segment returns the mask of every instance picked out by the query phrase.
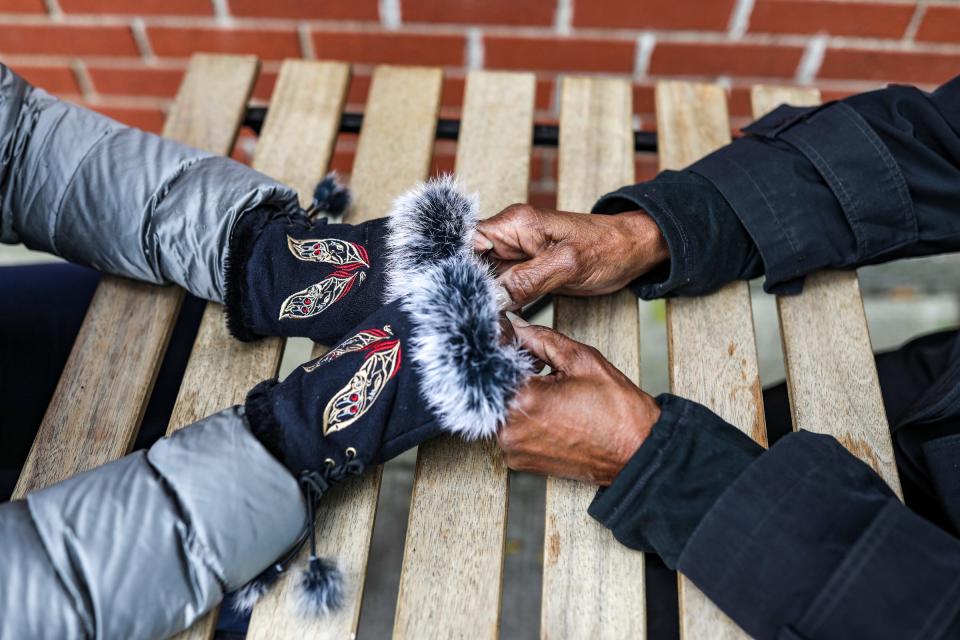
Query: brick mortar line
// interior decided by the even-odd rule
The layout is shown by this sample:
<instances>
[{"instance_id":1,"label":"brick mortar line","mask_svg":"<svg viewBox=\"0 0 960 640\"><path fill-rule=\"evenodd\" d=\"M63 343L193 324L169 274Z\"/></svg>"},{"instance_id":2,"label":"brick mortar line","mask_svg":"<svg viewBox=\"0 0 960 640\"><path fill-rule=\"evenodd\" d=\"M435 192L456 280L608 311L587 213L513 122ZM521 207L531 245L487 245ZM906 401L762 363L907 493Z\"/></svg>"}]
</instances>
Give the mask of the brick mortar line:
<instances>
[{"instance_id":1,"label":"brick mortar line","mask_svg":"<svg viewBox=\"0 0 960 640\"><path fill-rule=\"evenodd\" d=\"M684 74L652 74L640 79L632 78L630 74L613 72L588 72L582 71L560 72L549 70L535 71L538 82L548 82L554 85L552 99L559 99L559 93L555 88L560 79L565 76L606 77L620 79L630 79L635 86L648 87L663 79L679 79L714 82L721 76ZM189 58L159 58L154 62L148 63L137 57L107 57L83 56L82 60L87 68L138 71L142 70L181 71L186 69ZM73 62L82 57L67 55L26 54L1 54L0 60L12 67L70 67ZM824 90L852 91L857 92L885 86L889 81L858 78L842 79L816 77L811 84ZM739 75L730 77L733 89L743 89L759 83L773 83L786 86L803 86L791 78L779 77ZM469 70L464 66L444 67L444 79L464 80ZM354 77L369 78L377 64L351 63ZM262 73L277 73L283 60L262 60ZM935 87L930 83L917 83L918 86ZM551 110L555 111L556 104Z\"/></svg>"},{"instance_id":2,"label":"brick mortar line","mask_svg":"<svg viewBox=\"0 0 960 640\"><path fill-rule=\"evenodd\" d=\"M319 30L335 30L346 33L429 35L451 35L465 37L470 29L479 29L486 35L497 37L604 40L613 38L628 41L635 38L639 33L651 33L666 42L683 42L765 44L784 46L802 46L820 34L785 34L749 32L738 38L732 38L728 31L720 30L592 28L574 28L570 34L558 35L554 26L404 23L402 29L385 29L379 22L367 21L308 19L232 17L227 25L216 16L174 16L105 14L87 15L65 15L63 20L53 21L47 15L13 14L0 14L0 26L30 25L34 26L127 27L139 19L146 28L159 27L242 30L295 31L301 26ZM848 43L866 47L918 47L924 50L960 50L960 43L912 42L904 38L870 38L846 35L829 34L830 43Z\"/></svg>"},{"instance_id":3,"label":"brick mortar line","mask_svg":"<svg viewBox=\"0 0 960 640\"><path fill-rule=\"evenodd\" d=\"M401 30L386 29L377 21L278 18L250 18L234 16L226 26L214 16L142 15L107 14L87 15L69 15L54 23L48 16L36 14L0 14L0 23L11 25L37 25L122 27L139 18L147 27L174 27L179 28L293 30L301 23L319 29L337 29L344 32L405 33L464 35L469 29L479 28L489 35L521 37L607 39L611 36L628 40L643 30L659 34L675 34L680 37L699 38L703 37L731 40L725 29L710 30L629 28L573 28L569 34L558 35L554 25L498 25L459 23L404 23ZM750 34L745 37L772 37L786 39L803 39L813 36L801 34Z\"/></svg>"},{"instance_id":4,"label":"brick mortar line","mask_svg":"<svg viewBox=\"0 0 960 640\"><path fill-rule=\"evenodd\" d=\"M822 67L827 48L827 38L822 36L820 37L811 39L800 60L793 80L798 84L803 85L810 85L818 75Z\"/></svg>"},{"instance_id":5,"label":"brick mortar line","mask_svg":"<svg viewBox=\"0 0 960 640\"><path fill-rule=\"evenodd\" d=\"M138 19L133 19L130 24L130 30L136 46L140 54L144 61L149 62L156 59L146 28L142 20Z\"/></svg>"},{"instance_id":6,"label":"brick mortar line","mask_svg":"<svg viewBox=\"0 0 960 640\"><path fill-rule=\"evenodd\" d=\"M300 47L302 56L304 59L311 60L315 60L317 57L313 42L311 30L306 24L298 24L297 31L298 43Z\"/></svg>"},{"instance_id":7,"label":"brick mortar line","mask_svg":"<svg viewBox=\"0 0 960 640\"><path fill-rule=\"evenodd\" d=\"M187 65L182 59L158 58L149 62L140 57L134 56L113 56L107 57L47 54L0 54L0 59L12 66L18 65L29 66L68 66L75 61L82 61L86 66L114 70L128 70L132 71L151 70L185 70Z\"/></svg>"},{"instance_id":8,"label":"brick mortar line","mask_svg":"<svg viewBox=\"0 0 960 640\"><path fill-rule=\"evenodd\" d=\"M85 98L89 98L95 95L95 89L91 78L83 62L79 60L73 60L70 64L70 68L76 82L81 91L81 95Z\"/></svg>"},{"instance_id":9,"label":"brick mortar line","mask_svg":"<svg viewBox=\"0 0 960 640\"><path fill-rule=\"evenodd\" d=\"M468 70L479 70L485 68L485 50L483 34L480 29L475 28L468 30L465 46L464 57L465 62L464 67Z\"/></svg>"},{"instance_id":10,"label":"brick mortar line","mask_svg":"<svg viewBox=\"0 0 960 640\"><path fill-rule=\"evenodd\" d=\"M852 94L884 87L895 80L879 80L816 78L809 84L798 84L793 78L760 76L706 76L674 74L662 74L652 75L640 81L633 80L628 74L571 73L558 75L555 79L538 74L538 81L542 83L550 83L550 105L545 108L538 108L536 114L556 114L558 109L555 103L559 93L556 88L558 80L565 75L574 77L583 76L631 80L632 86L639 89L652 89L659 80L680 80L724 85L724 80L729 80L730 88L739 91L748 90L751 86L759 84L770 84L789 87L812 86L825 91L838 91ZM33 60L26 61L4 61L16 70L17 67L44 66L63 67L69 70L70 64L69 60L60 60L55 63L35 64ZM445 75L446 79L462 80L463 69L451 69ZM919 89L930 90L935 89L938 83L913 82ZM369 71L360 71L354 68L354 77L370 78ZM99 95L142 97L130 94L107 93ZM174 70L183 70L189 59L183 59L184 65ZM457 109L456 104L442 107L446 109ZM351 101L350 105L362 105L362 102ZM251 101L259 100L251 97Z\"/></svg>"},{"instance_id":11,"label":"brick mortar line","mask_svg":"<svg viewBox=\"0 0 960 640\"><path fill-rule=\"evenodd\" d=\"M120 108L143 109L154 109L167 110L172 102L174 97L166 98L147 96L123 96L111 94L104 94L96 93L88 97L83 98L84 103L93 106Z\"/></svg>"},{"instance_id":12,"label":"brick mortar line","mask_svg":"<svg viewBox=\"0 0 960 640\"><path fill-rule=\"evenodd\" d=\"M60 20L63 15L58 3L58 0L42 0L45 7L47 11L49 17L54 20Z\"/></svg>"},{"instance_id":13,"label":"brick mortar line","mask_svg":"<svg viewBox=\"0 0 960 640\"><path fill-rule=\"evenodd\" d=\"M910 21L907 26L903 35L903 39L910 42L915 42L915 37L925 17L927 5L923 0L916 3L916 7Z\"/></svg>"},{"instance_id":14,"label":"brick mortar line","mask_svg":"<svg viewBox=\"0 0 960 640\"><path fill-rule=\"evenodd\" d=\"M822 2L842 4L843 3L849 3L863 5L873 5L896 6L913 5L919 0L818 0ZM953 7L957 6L956 0L928 0L927 4Z\"/></svg>"},{"instance_id":15,"label":"brick mortar line","mask_svg":"<svg viewBox=\"0 0 960 640\"><path fill-rule=\"evenodd\" d=\"M728 25L728 34L730 38L739 40L747 33L754 8L754 0L736 0L736 1L731 13Z\"/></svg>"},{"instance_id":16,"label":"brick mortar line","mask_svg":"<svg viewBox=\"0 0 960 640\"><path fill-rule=\"evenodd\" d=\"M46 54L0 54L0 60L11 66L44 67L68 67L74 62L81 62L87 69L92 68L113 71L186 71L190 58L156 58L148 62L140 57L132 56L112 56L108 57ZM262 73L278 73L283 61L278 59L262 60L260 64ZM359 63L353 63L356 69Z\"/></svg>"},{"instance_id":17,"label":"brick mortar line","mask_svg":"<svg viewBox=\"0 0 960 640\"><path fill-rule=\"evenodd\" d=\"M210 0L214 19L218 21L219 24L230 24L231 17L227 0Z\"/></svg>"},{"instance_id":18,"label":"brick mortar line","mask_svg":"<svg viewBox=\"0 0 960 640\"><path fill-rule=\"evenodd\" d=\"M87 19L96 20L104 18L125 18L138 17L148 19L209 20L215 22L224 18L251 22L262 21L296 21L304 18L284 16L237 16L230 13L227 0L209 0L212 13L199 15L171 13L122 13L107 11L89 13L79 12L63 12L58 5L58 0L41 0L47 9L48 14L10 13L0 15L26 19L37 18L45 18L61 15L66 19ZM860 0L858 4L889 6L915 5L917 0ZM957 0L918 0L927 6L957 8ZM716 31L730 31L732 19L741 1L752 5L754 0L739 0L731 12L731 20L724 27L718 27ZM373 20L357 20L351 21L384 25L383 16ZM557 0L558 9L567 7L573 0ZM399 7L400 0L378 0L381 5L385 3ZM573 24L573 11L570 10L569 21L571 29L583 29ZM460 26L478 26L483 23L465 23ZM519 25L490 25L494 26L528 26L537 27L541 25ZM546 28L557 29L556 16L554 22ZM321 18L311 19L306 20L314 20L333 21Z\"/></svg>"},{"instance_id":19,"label":"brick mortar line","mask_svg":"<svg viewBox=\"0 0 960 640\"><path fill-rule=\"evenodd\" d=\"M653 52L657 45L657 39L655 35L649 32L645 32L637 35L635 49L633 79L638 80L648 77L650 64Z\"/></svg>"},{"instance_id":20,"label":"brick mortar line","mask_svg":"<svg viewBox=\"0 0 960 640\"><path fill-rule=\"evenodd\" d=\"M378 7L379 23L384 29L391 30L395 30L399 28L403 25L402 14L402 9L400 0L378 0Z\"/></svg>"},{"instance_id":21,"label":"brick mortar line","mask_svg":"<svg viewBox=\"0 0 960 640\"><path fill-rule=\"evenodd\" d=\"M792 48L806 48L818 35L749 33L738 39L732 39L728 33L711 31L651 30L629 30L621 29L576 31L570 37L560 36L546 28L515 28L495 26L458 27L449 25L411 25L396 31L382 29L375 23L358 22L304 21L260 22L234 21L226 27L212 19L201 22L178 18L162 19L125 17L120 21L94 22L85 19L71 18L62 22L53 22L47 19L6 19L11 16L0 14L0 27L23 25L67 27L132 27L139 20L148 31L151 27L170 28L191 28L233 30L289 32L295 34L302 28L320 32L334 30L342 34L431 36L440 35L468 38L470 30L480 30L484 37L505 37L553 40L570 40L634 42L640 33L653 34L659 43L719 45L753 45ZM827 49L849 49L891 51L909 53L960 54L960 43L921 42L836 35L831 35L827 37Z\"/></svg>"},{"instance_id":22,"label":"brick mortar line","mask_svg":"<svg viewBox=\"0 0 960 640\"><path fill-rule=\"evenodd\" d=\"M573 16L573 4L574 0L557 0L555 6L553 28L558 35L568 35L572 32L573 28L572 20Z\"/></svg>"}]
</instances>

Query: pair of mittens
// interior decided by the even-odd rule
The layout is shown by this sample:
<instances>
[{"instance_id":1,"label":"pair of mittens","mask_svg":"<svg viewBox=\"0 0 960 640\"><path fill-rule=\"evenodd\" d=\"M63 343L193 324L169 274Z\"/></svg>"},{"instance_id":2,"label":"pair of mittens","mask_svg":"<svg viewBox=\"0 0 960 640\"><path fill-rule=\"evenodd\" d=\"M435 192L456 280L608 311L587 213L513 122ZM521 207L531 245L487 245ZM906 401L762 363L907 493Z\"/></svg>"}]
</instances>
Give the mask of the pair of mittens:
<instances>
[{"instance_id":1,"label":"pair of mittens","mask_svg":"<svg viewBox=\"0 0 960 640\"><path fill-rule=\"evenodd\" d=\"M306 335L334 345L325 355L298 368L283 381L267 380L248 393L245 410L254 435L299 479L307 500L308 514L299 546L311 542L310 561L300 578L299 601L306 613L322 613L337 607L343 591L335 563L317 557L313 532L313 505L331 485L385 461L443 432L459 434L469 439L493 435L506 415L510 401L532 371L532 360L516 343L504 340L500 329L497 287L489 267L473 254L471 239L476 219L477 200L463 196L448 177L419 187L396 201L391 217L359 225L308 225L279 218L263 223L247 259L245 305L242 327L252 335ZM249 608L295 556L298 546L243 590L237 602ZM346 280L353 277L351 285L336 284L339 292L323 298L323 310L292 316L286 311L291 299L312 311L314 281ZM320 242L325 262L303 260ZM343 269L346 259L361 266Z\"/></svg>"}]
</instances>

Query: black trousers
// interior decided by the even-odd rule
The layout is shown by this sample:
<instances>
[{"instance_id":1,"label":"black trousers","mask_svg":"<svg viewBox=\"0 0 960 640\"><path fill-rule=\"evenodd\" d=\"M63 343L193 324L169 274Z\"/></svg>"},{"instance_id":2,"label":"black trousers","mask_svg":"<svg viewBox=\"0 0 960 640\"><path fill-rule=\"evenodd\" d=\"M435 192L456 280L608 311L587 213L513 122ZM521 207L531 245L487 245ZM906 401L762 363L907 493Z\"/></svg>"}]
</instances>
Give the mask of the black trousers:
<instances>
[{"instance_id":1,"label":"black trousers","mask_svg":"<svg viewBox=\"0 0 960 640\"><path fill-rule=\"evenodd\" d=\"M87 268L65 263L0 267L0 412L0 503L9 499L67 359L101 275ZM145 447L164 435L205 302L187 295L142 422L135 448Z\"/></svg>"}]
</instances>

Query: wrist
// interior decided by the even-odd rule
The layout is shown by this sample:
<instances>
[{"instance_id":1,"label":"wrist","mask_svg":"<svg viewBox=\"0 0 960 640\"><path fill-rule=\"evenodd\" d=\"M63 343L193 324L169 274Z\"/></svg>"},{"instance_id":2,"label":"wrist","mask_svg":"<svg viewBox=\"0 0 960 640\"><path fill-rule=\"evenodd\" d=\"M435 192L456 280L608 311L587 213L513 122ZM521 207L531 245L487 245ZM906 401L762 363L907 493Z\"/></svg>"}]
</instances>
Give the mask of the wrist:
<instances>
[{"instance_id":1,"label":"wrist","mask_svg":"<svg viewBox=\"0 0 960 640\"><path fill-rule=\"evenodd\" d=\"M621 227L626 245L624 255L627 259L626 264L629 271L629 279L632 280L646 273L669 259L669 248L660 228L650 215L641 210L618 213L614 217Z\"/></svg>"},{"instance_id":2,"label":"wrist","mask_svg":"<svg viewBox=\"0 0 960 640\"><path fill-rule=\"evenodd\" d=\"M633 457L649 437L653 427L661 417L661 410L655 399L639 390L639 401L631 413L630 419L625 426L618 448L619 453L616 461L617 473L622 470Z\"/></svg>"}]
</instances>

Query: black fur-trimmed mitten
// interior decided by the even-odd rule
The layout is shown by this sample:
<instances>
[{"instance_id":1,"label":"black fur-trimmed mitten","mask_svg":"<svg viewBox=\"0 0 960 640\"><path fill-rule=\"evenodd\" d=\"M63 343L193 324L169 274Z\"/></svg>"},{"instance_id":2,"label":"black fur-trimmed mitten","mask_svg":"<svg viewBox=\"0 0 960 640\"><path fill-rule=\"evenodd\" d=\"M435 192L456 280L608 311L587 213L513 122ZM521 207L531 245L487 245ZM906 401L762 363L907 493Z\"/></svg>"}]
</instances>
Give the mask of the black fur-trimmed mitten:
<instances>
[{"instance_id":1,"label":"black fur-trimmed mitten","mask_svg":"<svg viewBox=\"0 0 960 640\"><path fill-rule=\"evenodd\" d=\"M299 593L304 612L322 613L338 606L341 598L340 577L333 561L317 558L313 539L313 506L332 484L383 462L445 431L470 439L493 435L506 415L509 403L532 370L531 358L517 344L502 337L496 284L489 268L451 237L468 237L473 230L476 203L457 192L450 180L430 183L399 200L389 223L389 238L383 243L382 306L353 326L327 354L297 369L282 382L266 381L254 388L246 399L246 415L255 436L300 480L309 508L300 544L311 543L310 562L301 577ZM236 602L240 608L250 608L297 553L298 547L237 594ZM437 233L438 228L457 231Z\"/></svg>"},{"instance_id":2,"label":"black fur-trimmed mitten","mask_svg":"<svg viewBox=\"0 0 960 640\"><path fill-rule=\"evenodd\" d=\"M427 183L396 200L393 207L400 217L380 218L356 225L328 223L327 218L311 219L312 211L336 216L349 204L349 193L330 175L318 186L311 212L302 213L279 212L242 216L232 231L227 262L226 310L228 327L236 338L247 341L266 336L303 336L328 345L342 338L348 329L383 306L391 272L388 255L400 255L415 264L427 264L451 256L469 254L471 236L476 220L476 200L457 191L450 177Z\"/></svg>"}]
</instances>

